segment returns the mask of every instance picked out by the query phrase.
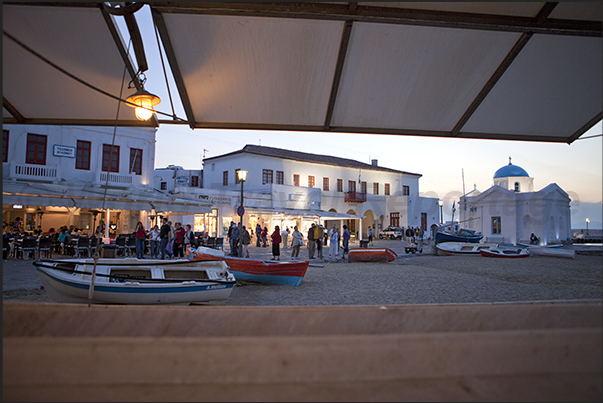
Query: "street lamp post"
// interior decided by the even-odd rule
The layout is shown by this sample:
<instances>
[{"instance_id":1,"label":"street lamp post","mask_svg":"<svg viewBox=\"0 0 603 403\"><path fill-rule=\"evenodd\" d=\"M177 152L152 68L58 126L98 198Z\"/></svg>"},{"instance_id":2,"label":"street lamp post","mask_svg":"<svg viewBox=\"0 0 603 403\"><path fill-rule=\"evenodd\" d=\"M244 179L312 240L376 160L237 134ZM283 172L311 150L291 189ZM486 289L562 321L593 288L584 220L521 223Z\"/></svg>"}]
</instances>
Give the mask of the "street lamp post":
<instances>
[{"instance_id":1,"label":"street lamp post","mask_svg":"<svg viewBox=\"0 0 603 403\"><path fill-rule=\"evenodd\" d=\"M588 223L589 225L590 219L588 218L586 218L586 233L587 237L589 234L588 227Z\"/></svg>"},{"instance_id":2,"label":"street lamp post","mask_svg":"<svg viewBox=\"0 0 603 403\"><path fill-rule=\"evenodd\" d=\"M240 206L237 212L240 216L239 235L239 257L242 257L242 230L243 224L244 206L243 208L244 202L244 184L248 171L242 170L238 170L237 173L238 179L241 184L241 195Z\"/></svg>"},{"instance_id":3,"label":"street lamp post","mask_svg":"<svg viewBox=\"0 0 603 403\"><path fill-rule=\"evenodd\" d=\"M443 200L440 199L438 202L438 203L440 210L440 224L443 224L443 204L444 204Z\"/></svg>"}]
</instances>

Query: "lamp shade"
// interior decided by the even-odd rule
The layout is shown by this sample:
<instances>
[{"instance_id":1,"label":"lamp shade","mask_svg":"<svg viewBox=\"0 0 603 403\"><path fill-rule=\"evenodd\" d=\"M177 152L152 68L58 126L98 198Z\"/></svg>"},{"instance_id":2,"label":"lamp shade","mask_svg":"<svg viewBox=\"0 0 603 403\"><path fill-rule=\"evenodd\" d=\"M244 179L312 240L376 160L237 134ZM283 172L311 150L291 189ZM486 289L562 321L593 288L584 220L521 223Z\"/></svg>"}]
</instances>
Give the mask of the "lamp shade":
<instances>
[{"instance_id":1,"label":"lamp shade","mask_svg":"<svg viewBox=\"0 0 603 403\"><path fill-rule=\"evenodd\" d=\"M160 98L155 95L150 93L146 90L142 89L127 98L128 105L135 108L135 112L136 116L139 120L146 120L150 119L154 112L153 107L157 105L161 102Z\"/></svg>"},{"instance_id":2,"label":"lamp shade","mask_svg":"<svg viewBox=\"0 0 603 403\"><path fill-rule=\"evenodd\" d=\"M240 170L238 170L237 173L239 181L243 182L247 179L246 178L248 171Z\"/></svg>"}]
</instances>

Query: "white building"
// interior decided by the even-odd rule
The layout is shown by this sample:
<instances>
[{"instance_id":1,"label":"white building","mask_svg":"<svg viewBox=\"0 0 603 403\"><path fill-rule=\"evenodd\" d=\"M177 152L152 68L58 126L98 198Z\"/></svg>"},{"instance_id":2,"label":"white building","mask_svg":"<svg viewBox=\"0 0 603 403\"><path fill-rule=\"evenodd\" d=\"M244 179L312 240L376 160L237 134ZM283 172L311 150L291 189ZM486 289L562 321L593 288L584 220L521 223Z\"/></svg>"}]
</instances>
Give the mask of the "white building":
<instances>
[{"instance_id":1,"label":"white building","mask_svg":"<svg viewBox=\"0 0 603 403\"><path fill-rule=\"evenodd\" d=\"M523 168L512 164L509 157L509 164L497 170L493 178L493 186L482 193L475 189L461 198L459 205L459 220L462 227L475 230L484 234L485 241L496 241L516 244L518 242L529 242L530 234L534 233L543 244L558 243L571 238L571 228L570 199L567 193L555 183L550 184L539 191L534 191L534 180Z\"/></svg>"},{"instance_id":2,"label":"white building","mask_svg":"<svg viewBox=\"0 0 603 403\"><path fill-rule=\"evenodd\" d=\"M249 171L243 186L244 225L253 230L257 223L272 230L275 225L292 228L296 224L304 234L312 222L319 222L327 227L347 225L350 231L356 238L366 238L369 225L373 227L375 235L388 225L421 227L425 230L438 222L438 199L419 196L419 174L401 171L378 166L376 159L371 164L325 155L313 154L262 146L246 145L243 149L219 156L204 159L203 189L194 189L184 186L175 186L174 193L179 194L192 194L218 201L222 204L212 213L222 230L222 236L231 221L239 223L240 217L235 213L241 198L241 185L237 177L237 170ZM195 217L195 223L200 224L202 217ZM204 230L197 225L195 230Z\"/></svg>"},{"instance_id":3,"label":"white building","mask_svg":"<svg viewBox=\"0 0 603 403\"><path fill-rule=\"evenodd\" d=\"M156 128L136 128L118 127L114 135L114 127L95 127L8 124L3 126L3 221L10 223L18 216L24 221L26 230L31 232L38 224L45 231L71 225L89 232L103 218L108 225L106 236L132 232L137 222L142 221L146 228L160 216L176 212L199 213L211 211L208 201L194 199L186 199L168 195L154 189L152 178L154 174Z\"/></svg>"}]
</instances>

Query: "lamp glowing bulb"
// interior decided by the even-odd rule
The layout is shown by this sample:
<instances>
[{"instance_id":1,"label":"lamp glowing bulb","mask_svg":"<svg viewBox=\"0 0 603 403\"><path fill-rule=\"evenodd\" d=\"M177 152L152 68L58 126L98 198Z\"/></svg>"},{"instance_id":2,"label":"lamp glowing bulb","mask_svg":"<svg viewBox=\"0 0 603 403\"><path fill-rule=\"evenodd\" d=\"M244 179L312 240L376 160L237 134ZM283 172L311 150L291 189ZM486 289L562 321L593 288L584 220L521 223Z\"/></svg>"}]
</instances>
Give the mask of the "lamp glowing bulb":
<instances>
[{"instance_id":1,"label":"lamp glowing bulb","mask_svg":"<svg viewBox=\"0 0 603 403\"><path fill-rule=\"evenodd\" d=\"M155 95L150 93L146 90L142 89L127 98L128 105L135 108L135 114L137 119L145 121L151 118L154 112L153 107L157 105L161 102L160 98Z\"/></svg>"}]
</instances>

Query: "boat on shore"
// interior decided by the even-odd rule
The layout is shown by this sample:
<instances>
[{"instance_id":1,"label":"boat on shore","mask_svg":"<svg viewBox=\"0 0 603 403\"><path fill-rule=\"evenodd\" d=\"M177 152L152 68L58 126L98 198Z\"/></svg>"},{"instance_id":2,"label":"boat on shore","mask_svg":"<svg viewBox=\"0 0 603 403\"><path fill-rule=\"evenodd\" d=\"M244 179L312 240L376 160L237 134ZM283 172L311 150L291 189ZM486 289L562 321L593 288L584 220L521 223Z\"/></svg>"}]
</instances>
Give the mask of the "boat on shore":
<instances>
[{"instance_id":1,"label":"boat on shore","mask_svg":"<svg viewBox=\"0 0 603 403\"><path fill-rule=\"evenodd\" d=\"M530 252L524 248L497 247L492 247L487 249L482 249L478 252L484 257L499 258L526 258L530 256Z\"/></svg>"},{"instance_id":2,"label":"boat on shore","mask_svg":"<svg viewBox=\"0 0 603 403\"><path fill-rule=\"evenodd\" d=\"M480 250L484 249L488 249L499 246L495 243L478 243L456 242L441 242L443 243L436 244L437 254L445 256L454 255L480 255Z\"/></svg>"},{"instance_id":3,"label":"boat on shore","mask_svg":"<svg viewBox=\"0 0 603 403\"><path fill-rule=\"evenodd\" d=\"M574 259L575 257L575 251L570 249L565 249L561 247L552 247L537 245L532 245L527 247L527 249L532 255L541 256L554 257Z\"/></svg>"},{"instance_id":4,"label":"boat on shore","mask_svg":"<svg viewBox=\"0 0 603 403\"><path fill-rule=\"evenodd\" d=\"M392 250L388 248L355 248L348 251L348 263L363 262L381 262L386 263L394 260L397 258L397 254Z\"/></svg>"},{"instance_id":5,"label":"boat on shore","mask_svg":"<svg viewBox=\"0 0 603 403\"><path fill-rule=\"evenodd\" d=\"M457 232L449 232L442 230L436 231L435 236L435 243L437 244L445 242L452 242L475 243L479 243L483 238L483 234L477 233L475 231L466 229L461 229Z\"/></svg>"},{"instance_id":6,"label":"boat on shore","mask_svg":"<svg viewBox=\"0 0 603 403\"><path fill-rule=\"evenodd\" d=\"M221 261L209 262L191 262L187 260L129 259L98 259L94 271L94 259L46 259L33 263L41 282L51 298L58 302L75 303L154 305L187 305L194 302L202 302L228 299L236 282L235 277L229 272L227 264Z\"/></svg>"},{"instance_id":7,"label":"boat on shore","mask_svg":"<svg viewBox=\"0 0 603 403\"><path fill-rule=\"evenodd\" d=\"M187 246L186 253L187 259L191 261L224 261L228 266L230 271L235 277L237 281L244 281L253 282L270 285L288 285L299 286L305 275L310 261L293 261L289 262L281 261L267 261L225 256L223 251L203 247L193 248Z\"/></svg>"}]
</instances>

